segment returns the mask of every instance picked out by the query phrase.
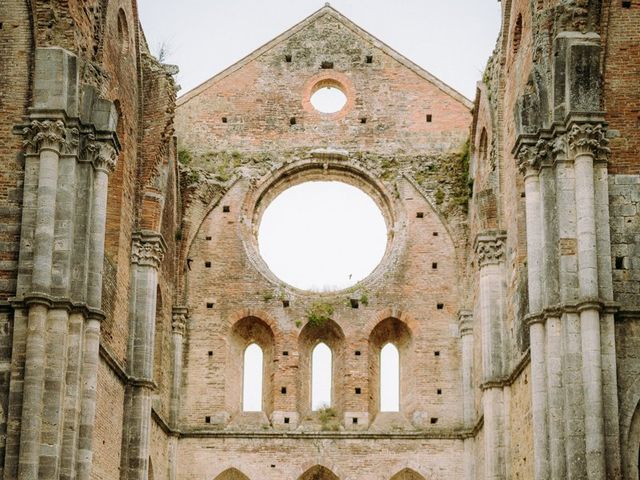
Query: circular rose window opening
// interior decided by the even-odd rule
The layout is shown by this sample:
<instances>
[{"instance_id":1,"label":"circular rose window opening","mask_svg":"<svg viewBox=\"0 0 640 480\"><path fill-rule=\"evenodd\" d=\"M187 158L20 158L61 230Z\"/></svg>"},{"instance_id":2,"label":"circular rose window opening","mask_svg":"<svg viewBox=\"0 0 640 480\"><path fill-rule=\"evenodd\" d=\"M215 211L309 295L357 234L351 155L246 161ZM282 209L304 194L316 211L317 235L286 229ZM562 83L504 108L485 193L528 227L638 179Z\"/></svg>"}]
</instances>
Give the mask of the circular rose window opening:
<instances>
[{"instance_id":1,"label":"circular rose window opening","mask_svg":"<svg viewBox=\"0 0 640 480\"><path fill-rule=\"evenodd\" d=\"M381 210L371 197L359 189L343 182L333 181L310 181L292 187L279 194L266 208L261 219L258 232L258 242L260 253L272 272L285 282L300 289L321 292L338 290L352 286L370 274L382 260L387 246L387 227Z\"/></svg>"},{"instance_id":2,"label":"circular rose window opening","mask_svg":"<svg viewBox=\"0 0 640 480\"><path fill-rule=\"evenodd\" d=\"M321 81L314 88L310 100L313 107L319 112L329 114L338 112L343 109L347 102L347 97L340 85L340 84L334 81Z\"/></svg>"}]
</instances>

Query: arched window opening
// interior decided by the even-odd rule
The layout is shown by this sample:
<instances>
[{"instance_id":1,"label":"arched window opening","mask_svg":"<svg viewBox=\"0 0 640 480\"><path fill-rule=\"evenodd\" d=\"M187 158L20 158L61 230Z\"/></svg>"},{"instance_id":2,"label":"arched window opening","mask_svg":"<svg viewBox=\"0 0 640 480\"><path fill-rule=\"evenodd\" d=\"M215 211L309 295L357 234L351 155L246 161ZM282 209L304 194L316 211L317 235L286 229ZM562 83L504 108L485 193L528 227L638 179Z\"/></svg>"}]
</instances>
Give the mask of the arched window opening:
<instances>
[{"instance_id":1,"label":"arched window opening","mask_svg":"<svg viewBox=\"0 0 640 480\"><path fill-rule=\"evenodd\" d=\"M424 477L413 470L409 468L406 468L394 475L390 480L424 480Z\"/></svg>"},{"instance_id":2,"label":"arched window opening","mask_svg":"<svg viewBox=\"0 0 640 480\"><path fill-rule=\"evenodd\" d=\"M231 468L226 470L217 476L216 476L214 480L249 480L249 478L241 472L235 468Z\"/></svg>"},{"instance_id":3,"label":"arched window opening","mask_svg":"<svg viewBox=\"0 0 640 480\"><path fill-rule=\"evenodd\" d=\"M517 54L521 43L523 27L522 15L518 14L513 33L512 46L513 44L513 52L514 56Z\"/></svg>"},{"instance_id":4,"label":"arched window opening","mask_svg":"<svg viewBox=\"0 0 640 480\"><path fill-rule=\"evenodd\" d=\"M312 378L312 410L315 411L325 408L330 407L332 403L332 353L330 348L324 343L320 343L313 349L312 356L311 374Z\"/></svg>"},{"instance_id":5,"label":"arched window opening","mask_svg":"<svg viewBox=\"0 0 640 480\"><path fill-rule=\"evenodd\" d=\"M395 345L391 343L387 343L382 349L380 353L380 412L398 412L400 409L400 359L399 352Z\"/></svg>"},{"instance_id":6,"label":"arched window opening","mask_svg":"<svg viewBox=\"0 0 640 480\"><path fill-rule=\"evenodd\" d=\"M325 467L320 465L316 465L308 470L297 479L300 480L340 480L332 471Z\"/></svg>"},{"instance_id":7,"label":"arched window opening","mask_svg":"<svg viewBox=\"0 0 640 480\"><path fill-rule=\"evenodd\" d=\"M262 411L263 372L263 351L257 344L253 343L246 348L244 353L243 372L243 411L248 412L257 412Z\"/></svg>"}]
</instances>

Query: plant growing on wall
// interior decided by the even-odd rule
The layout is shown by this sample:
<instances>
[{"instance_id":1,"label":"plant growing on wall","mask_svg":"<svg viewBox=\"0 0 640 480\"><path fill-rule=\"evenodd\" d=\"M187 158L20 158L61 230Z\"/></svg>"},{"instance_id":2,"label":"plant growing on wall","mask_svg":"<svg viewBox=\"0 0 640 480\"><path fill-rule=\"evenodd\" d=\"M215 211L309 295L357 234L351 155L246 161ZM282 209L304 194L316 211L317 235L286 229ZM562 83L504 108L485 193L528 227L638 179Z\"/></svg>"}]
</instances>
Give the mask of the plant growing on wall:
<instances>
[{"instance_id":1,"label":"plant growing on wall","mask_svg":"<svg viewBox=\"0 0 640 480\"><path fill-rule=\"evenodd\" d=\"M319 327L323 325L330 319L334 312L334 309L332 305L324 302L316 302L311 305L311 307L307 310L306 315L308 322L311 326Z\"/></svg>"}]
</instances>

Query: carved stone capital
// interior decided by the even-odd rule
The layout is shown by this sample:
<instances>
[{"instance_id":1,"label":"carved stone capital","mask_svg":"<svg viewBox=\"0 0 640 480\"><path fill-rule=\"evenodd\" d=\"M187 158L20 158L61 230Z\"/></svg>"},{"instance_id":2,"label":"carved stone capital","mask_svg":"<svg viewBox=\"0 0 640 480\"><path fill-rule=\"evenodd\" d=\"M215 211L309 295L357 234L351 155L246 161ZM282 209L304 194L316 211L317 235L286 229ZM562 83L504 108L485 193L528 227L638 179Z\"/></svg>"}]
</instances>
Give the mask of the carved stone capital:
<instances>
[{"instance_id":1,"label":"carved stone capital","mask_svg":"<svg viewBox=\"0 0 640 480\"><path fill-rule=\"evenodd\" d=\"M458 312L458 322L460 335L463 336L469 335L473 333L473 315L471 311L466 310L462 310Z\"/></svg>"},{"instance_id":2,"label":"carved stone capital","mask_svg":"<svg viewBox=\"0 0 640 480\"><path fill-rule=\"evenodd\" d=\"M22 134L24 137L23 145L27 153L32 154L37 154L43 149L49 149L58 151L58 154L71 149L78 144L78 130L74 128L70 129L66 128L65 123L61 120L32 120L30 124L22 129Z\"/></svg>"},{"instance_id":3,"label":"carved stone capital","mask_svg":"<svg viewBox=\"0 0 640 480\"><path fill-rule=\"evenodd\" d=\"M160 234L146 233L135 233L132 239L132 246L131 263L143 266L149 266L158 269L163 259L166 248L165 242Z\"/></svg>"},{"instance_id":4,"label":"carved stone capital","mask_svg":"<svg viewBox=\"0 0 640 480\"><path fill-rule=\"evenodd\" d=\"M90 134L88 137L88 141L84 148L84 155L87 161L91 162L96 170L110 173L115 170L117 159L117 152L111 141L105 140L96 140L94 135Z\"/></svg>"},{"instance_id":5,"label":"carved stone capital","mask_svg":"<svg viewBox=\"0 0 640 480\"><path fill-rule=\"evenodd\" d=\"M184 335L186 328L187 316L182 313L175 313L174 311L172 319L172 332L180 335Z\"/></svg>"},{"instance_id":6,"label":"carved stone capital","mask_svg":"<svg viewBox=\"0 0 640 480\"><path fill-rule=\"evenodd\" d=\"M504 261L505 253L504 236L496 236L488 235L486 236L481 236L476 239L475 245L475 249L478 261L478 267L481 268L493 264L498 264Z\"/></svg>"},{"instance_id":7,"label":"carved stone capital","mask_svg":"<svg viewBox=\"0 0 640 480\"><path fill-rule=\"evenodd\" d=\"M608 140L606 137L606 129L600 124L594 124L587 123L583 124L573 124L567 135L567 143L570 151L576 155L590 154L596 159L606 159L611 150L608 147Z\"/></svg>"}]
</instances>

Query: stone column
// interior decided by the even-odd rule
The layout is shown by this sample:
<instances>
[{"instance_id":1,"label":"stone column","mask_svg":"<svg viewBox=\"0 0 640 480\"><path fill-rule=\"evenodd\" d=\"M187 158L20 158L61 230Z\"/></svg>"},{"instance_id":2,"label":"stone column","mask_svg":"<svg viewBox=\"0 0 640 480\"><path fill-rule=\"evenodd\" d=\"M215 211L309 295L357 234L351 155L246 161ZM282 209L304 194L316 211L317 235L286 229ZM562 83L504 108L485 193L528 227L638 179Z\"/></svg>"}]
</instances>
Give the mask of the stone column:
<instances>
[{"instance_id":1,"label":"stone column","mask_svg":"<svg viewBox=\"0 0 640 480\"><path fill-rule=\"evenodd\" d=\"M132 271L130 321L130 337L128 357L128 370L131 380L126 392L122 463L122 479L127 480L146 480L148 475L149 442L152 399L152 393L155 388L153 381L153 364L156 304L156 291L158 283L158 272L166 247L161 235L155 232L143 231L134 234L132 241Z\"/></svg>"},{"instance_id":2,"label":"stone column","mask_svg":"<svg viewBox=\"0 0 640 480\"><path fill-rule=\"evenodd\" d=\"M183 351L184 337L186 329L186 324L188 316L188 311L187 307L179 306L173 308L172 334L173 346L172 381L171 392L170 415L170 423L172 427L176 427L179 420L180 398L182 382L183 358Z\"/></svg>"},{"instance_id":3,"label":"stone column","mask_svg":"<svg viewBox=\"0 0 640 480\"><path fill-rule=\"evenodd\" d=\"M115 169L117 153L112 144L102 141L96 141L92 135L86 147L87 160L91 161L94 170L93 193L91 200L91 212L88 267L87 302L93 310L85 321L83 344L83 361L81 371L82 386L78 445L77 476L78 480L89 480L91 472L97 391L97 373L99 362L100 331L102 316L100 312L102 296L102 275L103 271L108 183L108 175Z\"/></svg>"},{"instance_id":4,"label":"stone column","mask_svg":"<svg viewBox=\"0 0 640 480\"><path fill-rule=\"evenodd\" d=\"M542 313L543 304L542 285L543 244L542 229L542 202L538 169L540 160L537 149L531 146L522 146L517 153L520 168L524 175L526 203L527 253L529 305L532 396L532 411L534 454L534 476L536 480L546 480L550 478L548 425L547 420L547 372L545 356L546 349L545 330Z\"/></svg>"},{"instance_id":5,"label":"stone column","mask_svg":"<svg viewBox=\"0 0 640 480\"><path fill-rule=\"evenodd\" d=\"M58 168L61 151L66 141L66 125L60 120L35 120L24 130L25 142L28 153L37 154L39 158L36 214L33 247L33 264L31 282L32 298L27 301L28 309L28 321L26 343L20 446L18 479L38 479L40 445L40 439L42 428L42 406L44 395L44 389L46 354L46 334L48 313L51 305L46 299L51 290Z\"/></svg>"},{"instance_id":6,"label":"stone column","mask_svg":"<svg viewBox=\"0 0 640 480\"><path fill-rule=\"evenodd\" d=\"M491 232L476 238L476 250L480 272L479 286L480 322L482 333L483 373L483 404L484 416L485 478L494 480L505 479L505 447L503 381L504 377L504 367L502 359L502 340L504 335L503 314L504 291L503 286L504 235Z\"/></svg>"},{"instance_id":7,"label":"stone column","mask_svg":"<svg viewBox=\"0 0 640 480\"><path fill-rule=\"evenodd\" d=\"M463 420L465 429L470 430L474 427L475 417L473 378L473 317L471 311L461 310L459 313L459 330L461 338L462 362L462 384L463 406ZM464 438L464 480L473 480L475 477L474 466L475 462L474 449L474 438Z\"/></svg>"},{"instance_id":8,"label":"stone column","mask_svg":"<svg viewBox=\"0 0 640 480\"><path fill-rule=\"evenodd\" d=\"M585 408L585 435L587 474L589 479L605 479L606 475L603 392L599 294L594 175L594 157L606 144L605 134L601 125L584 124L580 125L573 124L568 134L568 145L574 160L576 180L575 189L577 213L578 277L579 282L580 304L579 308L582 343L582 359Z\"/></svg>"}]
</instances>

